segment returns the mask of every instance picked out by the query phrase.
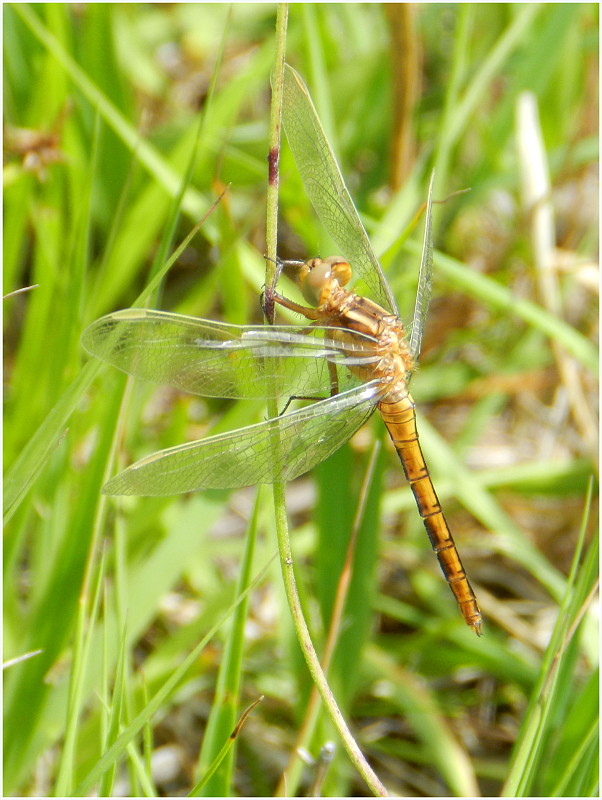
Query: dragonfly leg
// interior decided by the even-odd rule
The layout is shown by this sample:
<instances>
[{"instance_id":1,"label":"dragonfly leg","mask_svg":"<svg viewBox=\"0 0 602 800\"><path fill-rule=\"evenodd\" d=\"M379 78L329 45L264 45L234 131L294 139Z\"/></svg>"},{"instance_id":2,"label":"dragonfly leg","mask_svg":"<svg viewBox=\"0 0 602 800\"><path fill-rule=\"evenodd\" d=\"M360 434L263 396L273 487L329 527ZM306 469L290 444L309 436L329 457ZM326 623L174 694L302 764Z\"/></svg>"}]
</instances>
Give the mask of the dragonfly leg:
<instances>
[{"instance_id":1,"label":"dragonfly leg","mask_svg":"<svg viewBox=\"0 0 602 800\"><path fill-rule=\"evenodd\" d=\"M331 389L330 398L338 394L339 395L338 378L335 365L329 362L328 367L330 375L331 385ZM316 401L324 400L325 398L321 396L309 396L291 395L288 399L283 409L278 416L283 416L291 403L295 400Z\"/></svg>"},{"instance_id":2,"label":"dragonfly leg","mask_svg":"<svg viewBox=\"0 0 602 800\"><path fill-rule=\"evenodd\" d=\"M283 260L279 258L273 259L266 255L264 255L264 260L270 261L276 265L275 273L270 286L267 287L269 292L273 294L285 266L303 267L306 262L299 260Z\"/></svg>"},{"instance_id":3,"label":"dragonfly leg","mask_svg":"<svg viewBox=\"0 0 602 800\"><path fill-rule=\"evenodd\" d=\"M334 363L329 361L328 364L329 375L330 379L331 397L339 393L339 385L337 369Z\"/></svg>"},{"instance_id":4,"label":"dragonfly leg","mask_svg":"<svg viewBox=\"0 0 602 800\"><path fill-rule=\"evenodd\" d=\"M339 394L339 386L337 370L335 364L331 362L328 362L328 367L330 379L330 398L338 394ZM311 401L309 400L318 401L326 398L319 396L304 396L292 395L287 401L283 409L279 414L279 416L284 415L287 409L293 400L304 400Z\"/></svg>"},{"instance_id":5,"label":"dragonfly leg","mask_svg":"<svg viewBox=\"0 0 602 800\"><path fill-rule=\"evenodd\" d=\"M260 298L260 305L264 314L270 325L273 325L275 316L274 293L272 289L266 287L262 292Z\"/></svg>"},{"instance_id":6,"label":"dragonfly leg","mask_svg":"<svg viewBox=\"0 0 602 800\"><path fill-rule=\"evenodd\" d=\"M300 314L306 318L312 320L318 320L320 315L316 309L299 304L294 302L274 291L270 289L270 300L288 309Z\"/></svg>"},{"instance_id":7,"label":"dragonfly leg","mask_svg":"<svg viewBox=\"0 0 602 800\"><path fill-rule=\"evenodd\" d=\"M321 396L305 396L291 395L288 399L284 407L280 413L279 411L278 417L283 416L286 412L289 406L292 402L296 400L311 401L319 401L327 399Z\"/></svg>"},{"instance_id":8,"label":"dragonfly leg","mask_svg":"<svg viewBox=\"0 0 602 800\"><path fill-rule=\"evenodd\" d=\"M275 263L276 269L272 280L269 286L265 286L260 299L260 303L263 311L270 324L274 324L274 303L279 302L284 305L281 301L286 299L279 295L275 290L283 270L285 266L294 265L292 266L301 267L306 263L302 261L292 260L271 259L266 254L264 258ZM299 312L306 316L305 312Z\"/></svg>"}]
</instances>

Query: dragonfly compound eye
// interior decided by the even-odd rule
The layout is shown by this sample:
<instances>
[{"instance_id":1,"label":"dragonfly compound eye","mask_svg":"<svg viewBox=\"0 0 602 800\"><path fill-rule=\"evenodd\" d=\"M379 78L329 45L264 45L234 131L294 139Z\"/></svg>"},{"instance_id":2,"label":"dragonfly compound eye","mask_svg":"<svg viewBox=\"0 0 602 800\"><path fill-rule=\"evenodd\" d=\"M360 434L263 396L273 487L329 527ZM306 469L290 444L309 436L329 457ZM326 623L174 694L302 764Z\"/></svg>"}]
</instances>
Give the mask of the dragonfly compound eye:
<instances>
[{"instance_id":1,"label":"dragonfly compound eye","mask_svg":"<svg viewBox=\"0 0 602 800\"><path fill-rule=\"evenodd\" d=\"M350 280L352 276L352 270L350 264L340 256L333 256L325 260L331 264L331 277L336 278L336 279L340 286L345 286Z\"/></svg>"},{"instance_id":2,"label":"dragonfly compound eye","mask_svg":"<svg viewBox=\"0 0 602 800\"><path fill-rule=\"evenodd\" d=\"M332 256L326 259L315 258L307 262L301 269L299 276L299 281L304 296L307 301L315 305L319 305L321 292L329 280L336 279L340 286L344 286L351 278L351 267L341 256Z\"/></svg>"}]
</instances>

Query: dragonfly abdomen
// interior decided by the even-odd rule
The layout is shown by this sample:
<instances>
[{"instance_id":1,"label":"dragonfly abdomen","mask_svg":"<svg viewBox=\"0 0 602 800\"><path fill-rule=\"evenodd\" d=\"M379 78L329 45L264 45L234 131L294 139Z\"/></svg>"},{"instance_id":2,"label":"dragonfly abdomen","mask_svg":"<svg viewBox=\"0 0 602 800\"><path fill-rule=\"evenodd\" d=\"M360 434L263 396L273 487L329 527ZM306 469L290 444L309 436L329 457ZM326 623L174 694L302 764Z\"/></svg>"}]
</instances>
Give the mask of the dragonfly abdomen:
<instances>
[{"instance_id":1,"label":"dragonfly abdomen","mask_svg":"<svg viewBox=\"0 0 602 800\"><path fill-rule=\"evenodd\" d=\"M414 404L410 394L406 394L394 402L380 401L378 407L399 456L406 477L409 482L432 547L436 554L443 573L450 586L466 622L480 637L482 629L481 614L473 591L468 580L450 530L444 516L420 446L416 424Z\"/></svg>"}]
</instances>

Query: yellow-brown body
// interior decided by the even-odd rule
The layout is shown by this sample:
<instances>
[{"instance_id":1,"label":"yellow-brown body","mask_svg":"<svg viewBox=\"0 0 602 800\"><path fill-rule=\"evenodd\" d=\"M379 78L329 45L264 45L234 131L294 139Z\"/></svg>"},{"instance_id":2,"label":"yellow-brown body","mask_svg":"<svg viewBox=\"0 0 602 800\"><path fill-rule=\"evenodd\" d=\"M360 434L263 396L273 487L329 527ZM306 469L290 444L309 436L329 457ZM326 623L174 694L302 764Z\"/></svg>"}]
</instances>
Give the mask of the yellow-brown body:
<instances>
[{"instance_id":1,"label":"yellow-brown body","mask_svg":"<svg viewBox=\"0 0 602 800\"><path fill-rule=\"evenodd\" d=\"M275 300L313 320L319 325L343 329L330 337L344 353L346 341L350 341L349 330L368 335L374 339L373 360L367 365L349 367L363 382L378 379L383 387L377 406L398 454L434 551L466 622L480 636L482 629L481 614L473 591L468 580L435 491L420 445L416 426L415 407L407 386L414 363L406 342L405 329L400 320L367 298L360 297L342 286L349 278L351 271L348 264L341 259L334 257L325 260L317 259L307 262L305 278L322 270L323 275L316 279L312 297L317 303L316 308L306 308L275 294Z\"/></svg>"}]
</instances>

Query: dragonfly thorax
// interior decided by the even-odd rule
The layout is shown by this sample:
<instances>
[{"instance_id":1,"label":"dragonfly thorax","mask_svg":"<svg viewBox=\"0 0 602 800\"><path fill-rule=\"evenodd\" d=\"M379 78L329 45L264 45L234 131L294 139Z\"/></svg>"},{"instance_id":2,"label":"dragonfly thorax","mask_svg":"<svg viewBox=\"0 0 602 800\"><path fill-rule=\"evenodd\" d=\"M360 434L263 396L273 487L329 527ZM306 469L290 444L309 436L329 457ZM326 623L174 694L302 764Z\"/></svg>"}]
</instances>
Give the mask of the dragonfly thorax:
<instances>
[{"instance_id":1,"label":"dragonfly thorax","mask_svg":"<svg viewBox=\"0 0 602 800\"><path fill-rule=\"evenodd\" d=\"M341 287L346 285L351 278L352 273L351 266L342 256L332 256L325 259L315 258L304 263L300 270L298 278L303 295L308 302L314 305L319 305L321 301L322 290L330 280L335 279Z\"/></svg>"}]
</instances>

